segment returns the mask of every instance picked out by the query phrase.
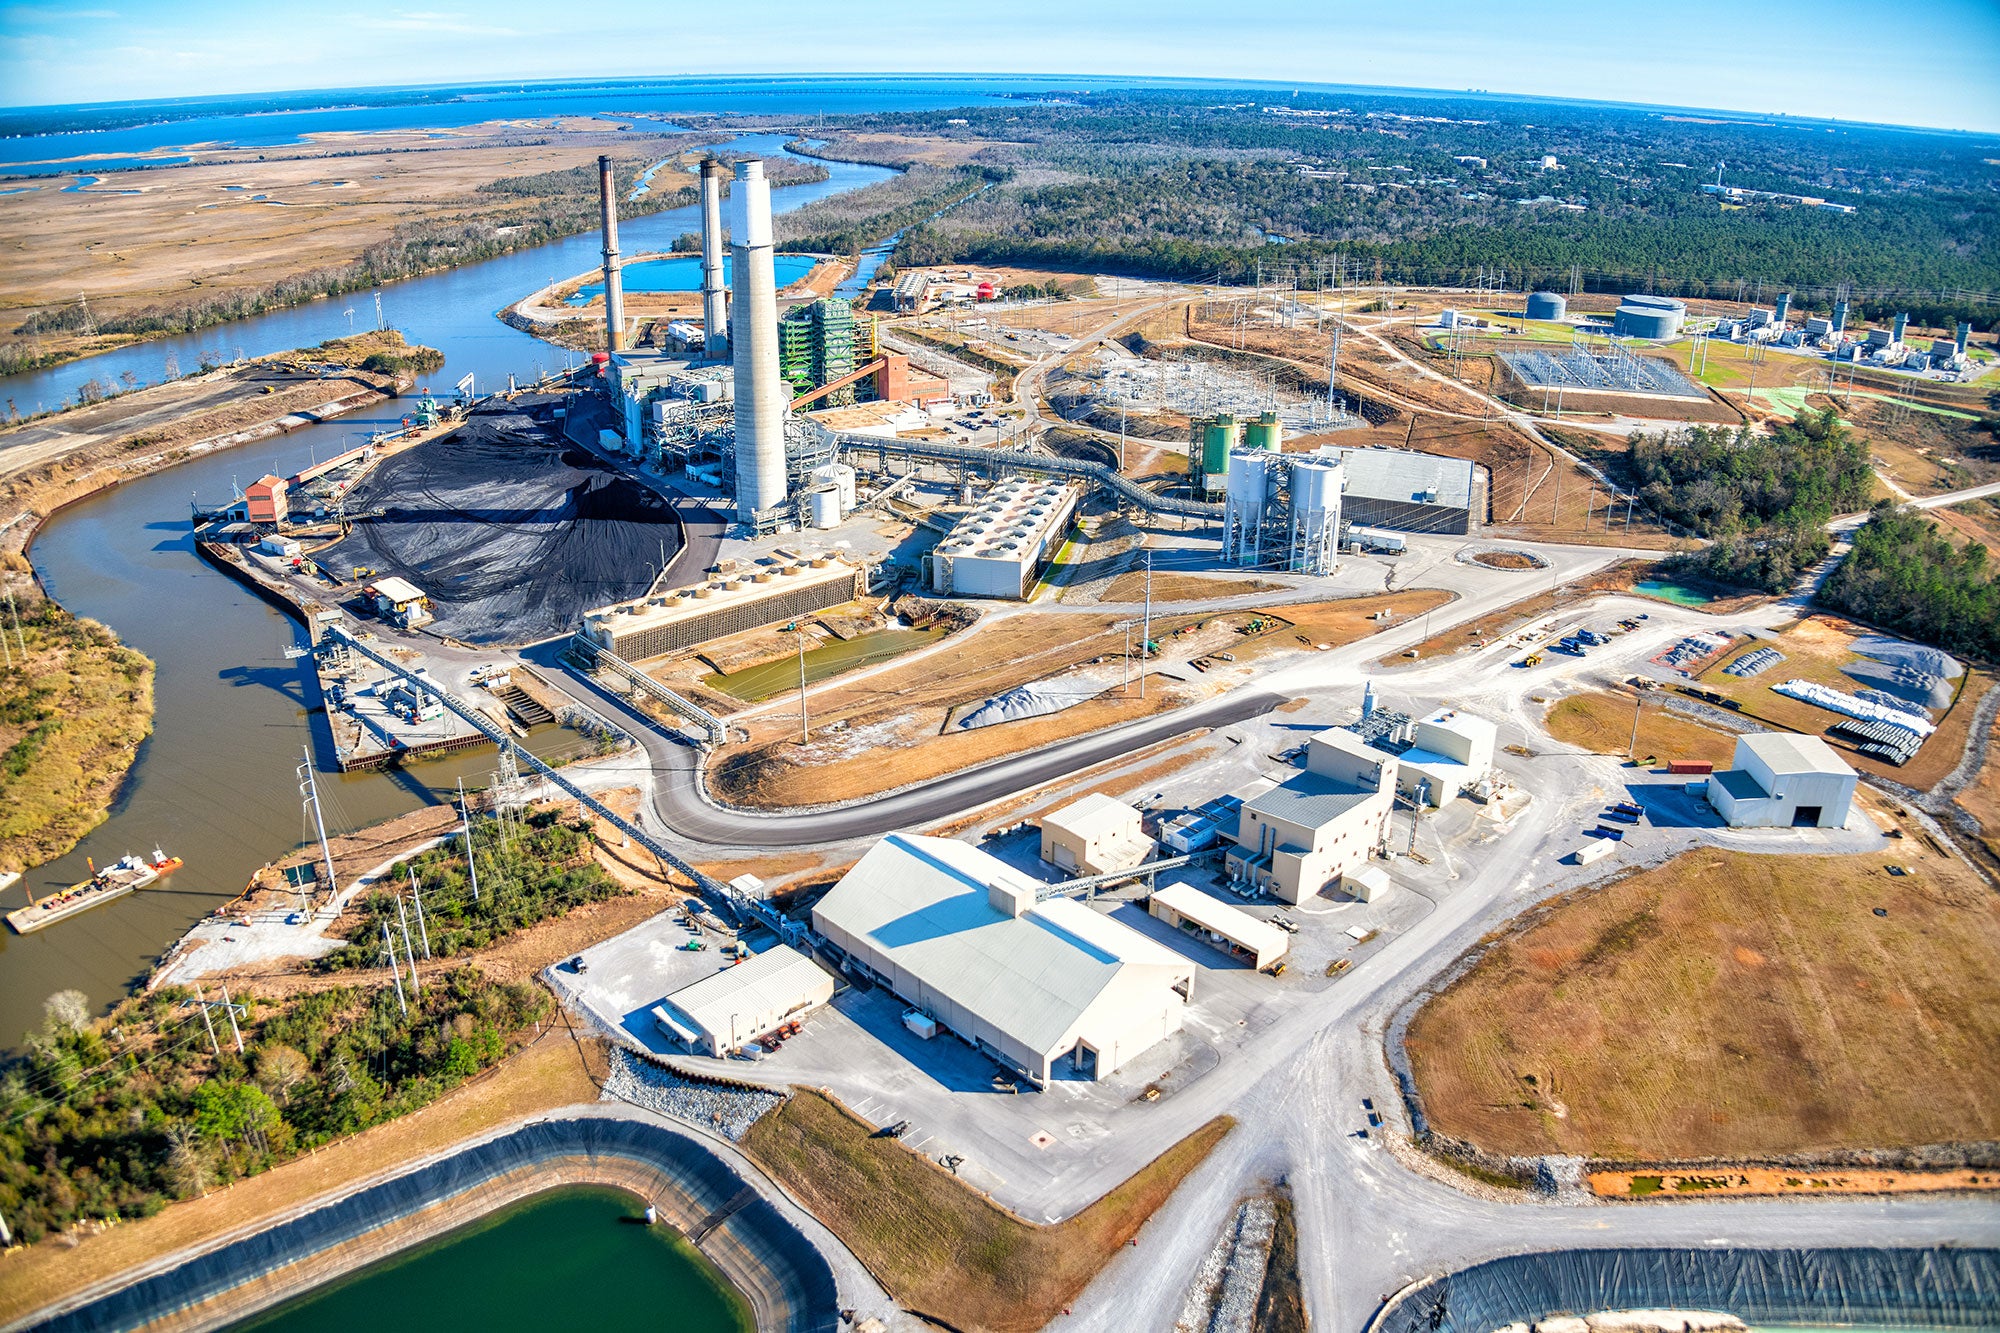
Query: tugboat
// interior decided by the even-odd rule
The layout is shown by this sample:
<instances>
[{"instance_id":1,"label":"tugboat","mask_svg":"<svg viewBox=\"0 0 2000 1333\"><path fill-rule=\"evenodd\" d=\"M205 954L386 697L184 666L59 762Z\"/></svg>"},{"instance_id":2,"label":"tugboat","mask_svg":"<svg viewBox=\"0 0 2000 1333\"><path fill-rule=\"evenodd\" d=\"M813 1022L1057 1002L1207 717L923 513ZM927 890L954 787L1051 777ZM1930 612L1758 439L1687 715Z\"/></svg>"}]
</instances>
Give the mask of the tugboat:
<instances>
[{"instance_id":1,"label":"tugboat","mask_svg":"<svg viewBox=\"0 0 2000 1333\"><path fill-rule=\"evenodd\" d=\"M151 861L129 854L104 869L95 871L91 878L7 914L7 923L18 934L28 934L66 918L154 883L184 865L181 858L168 856L157 847Z\"/></svg>"}]
</instances>

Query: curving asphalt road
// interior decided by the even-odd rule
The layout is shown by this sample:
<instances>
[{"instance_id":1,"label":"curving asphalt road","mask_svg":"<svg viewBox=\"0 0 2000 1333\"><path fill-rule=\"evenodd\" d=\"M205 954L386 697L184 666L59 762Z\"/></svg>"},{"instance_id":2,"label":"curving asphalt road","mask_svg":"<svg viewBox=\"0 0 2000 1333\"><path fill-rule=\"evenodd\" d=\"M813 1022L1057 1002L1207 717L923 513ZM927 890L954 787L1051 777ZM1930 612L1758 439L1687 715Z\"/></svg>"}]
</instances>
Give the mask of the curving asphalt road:
<instances>
[{"instance_id":1,"label":"curving asphalt road","mask_svg":"<svg viewBox=\"0 0 2000 1333\"><path fill-rule=\"evenodd\" d=\"M661 822L679 839L717 849L826 846L934 823L970 809L1199 728L1219 728L1264 714L1291 696L1262 690L1241 691L1209 702L971 768L925 784L857 803L830 808L775 812L753 811L717 805L706 793L701 780L702 751L635 714L625 701L554 658L558 645L543 645L540 664L562 672L561 686L574 697L620 718L639 740L655 776L654 805Z\"/></svg>"}]
</instances>

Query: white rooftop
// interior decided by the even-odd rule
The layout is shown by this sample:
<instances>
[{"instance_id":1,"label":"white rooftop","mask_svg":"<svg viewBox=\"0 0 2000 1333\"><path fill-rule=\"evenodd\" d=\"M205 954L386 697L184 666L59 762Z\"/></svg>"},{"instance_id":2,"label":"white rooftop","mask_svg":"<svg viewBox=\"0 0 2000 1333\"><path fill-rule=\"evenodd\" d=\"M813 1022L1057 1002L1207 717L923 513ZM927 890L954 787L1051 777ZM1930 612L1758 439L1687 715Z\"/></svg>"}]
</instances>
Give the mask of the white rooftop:
<instances>
[{"instance_id":1,"label":"white rooftop","mask_svg":"<svg viewBox=\"0 0 2000 1333\"><path fill-rule=\"evenodd\" d=\"M1101 793L1091 793L1041 818L1043 826L1053 826L1083 838L1092 840L1115 836L1135 826L1140 815L1132 806Z\"/></svg>"},{"instance_id":2,"label":"white rooftop","mask_svg":"<svg viewBox=\"0 0 2000 1333\"><path fill-rule=\"evenodd\" d=\"M368 586L373 590L374 595L398 604L422 599L426 595L416 585L398 576L391 576L376 580Z\"/></svg>"},{"instance_id":3,"label":"white rooftop","mask_svg":"<svg viewBox=\"0 0 2000 1333\"><path fill-rule=\"evenodd\" d=\"M1072 899L1058 898L1038 903L1016 918L990 904L987 885L998 882L1034 893L1041 885L1000 860L957 840L893 833L875 845L814 909L816 915L854 936L865 936L893 958L894 965L926 987L948 996L1030 1050L1048 1050L1065 1035L1129 963L1187 969L1186 960L1172 950Z\"/></svg>"},{"instance_id":4,"label":"white rooftop","mask_svg":"<svg viewBox=\"0 0 2000 1333\"><path fill-rule=\"evenodd\" d=\"M1290 948L1290 939L1285 931L1189 884L1173 883L1156 890L1152 897L1200 926L1244 946L1259 955L1282 956Z\"/></svg>"},{"instance_id":5,"label":"white rooftop","mask_svg":"<svg viewBox=\"0 0 2000 1333\"><path fill-rule=\"evenodd\" d=\"M783 1013L811 995L815 986L823 986L828 976L810 957L786 945L779 943L750 958L667 995L666 1001L708 1032L729 1033L732 1014Z\"/></svg>"},{"instance_id":6,"label":"white rooftop","mask_svg":"<svg viewBox=\"0 0 2000 1333\"><path fill-rule=\"evenodd\" d=\"M1853 770L1830 745L1817 736L1773 732L1744 735L1738 739L1738 750L1747 750L1765 764L1774 775L1811 774L1851 775Z\"/></svg>"}]
</instances>

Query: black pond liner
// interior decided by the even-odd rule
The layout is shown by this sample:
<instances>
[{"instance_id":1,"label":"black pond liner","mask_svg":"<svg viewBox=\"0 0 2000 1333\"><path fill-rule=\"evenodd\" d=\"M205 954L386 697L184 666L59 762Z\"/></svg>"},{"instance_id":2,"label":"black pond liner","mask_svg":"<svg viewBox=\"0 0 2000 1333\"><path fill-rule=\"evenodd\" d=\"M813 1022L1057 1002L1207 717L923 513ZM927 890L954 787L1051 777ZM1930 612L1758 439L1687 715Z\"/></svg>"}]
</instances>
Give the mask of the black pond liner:
<instances>
[{"instance_id":1,"label":"black pond liner","mask_svg":"<svg viewBox=\"0 0 2000 1333\"><path fill-rule=\"evenodd\" d=\"M461 428L387 459L348 494L347 509L358 516L351 534L317 559L343 575L354 565L409 579L432 598L437 632L473 643L527 642L572 630L586 610L644 594L665 555L670 560L682 544L678 519L664 497L562 437L557 427L519 407L505 404L476 412Z\"/></svg>"},{"instance_id":2,"label":"black pond liner","mask_svg":"<svg viewBox=\"0 0 2000 1333\"><path fill-rule=\"evenodd\" d=\"M1512 1323L1614 1310L1651 1309L1716 1311L1734 1314L1752 1326L1771 1323L1990 1328L2000 1321L2000 1250L1918 1248L1739 1249L1634 1248L1569 1250L1512 1256L1468 1267L1401 1294L1378 1317L1370 1333L1488 1333Z\"/></svg>"},{"instance_id":3,"label":"black pond liner","mask_svg":"<svg viewBox=\"0 0 2000 1333\"><path fill-rule=\"evenodd\" d=\"M673 1178L698 1204L712 1212L735 1198L745 1185L740 1174L698 1141L660 1126L630 1120L595 1117L538 1122L337 1201L197 1257L49 1320L41 1329L91 1331L137 1328L326 1249L354 1240L430 1205L528 1165L580 1156L637 1160ZM771 1303L790 1309L787 1329L810 1333L839 1328L837 1288L831 1269L814 1245L761 1195L729 1217L728 1231L756 1253L776 1280Z\"/></svg>"}]
</instances>

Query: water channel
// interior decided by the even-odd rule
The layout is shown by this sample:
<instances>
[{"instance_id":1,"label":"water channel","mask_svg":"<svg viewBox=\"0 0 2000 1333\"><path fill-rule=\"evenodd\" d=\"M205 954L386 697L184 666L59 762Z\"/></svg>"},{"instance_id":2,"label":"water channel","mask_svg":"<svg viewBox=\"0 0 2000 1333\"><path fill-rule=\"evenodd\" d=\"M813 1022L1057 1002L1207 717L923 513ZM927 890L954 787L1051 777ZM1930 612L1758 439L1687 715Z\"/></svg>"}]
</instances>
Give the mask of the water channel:
<instances>
[{"instance_id":1,"label":"water channel","mask_svg":"<svg viewBox=\"0 0 2000 1333\"><path fill-rule=\"evenodd\" d=\"M246 482L268 470L283 476L401 418L393 403L201 459L124 484L65 510L48 523L29 553L46 588L74 613L102 621L158 664L155 726L107 820L63 858L30 871L13 895L45 894L87 877L86 856L101 866L123 854L161 847L187 862L168 884L136 893L33 935L0 934L0 1048L40 1024L42 1000L58 989L77 988L103 1009L143 978L155 958L194 922L240 892L253 870L301 842L305 831L294 772L315 720L306 710L318 703L308 676L284 651L303 640L293 622L194 557L188 523L190 495L215 504L229 499L232 477ZM578 273L596 262L597 237L590 234L381 289L384 317L412 340L443 350L448 360L433 382L449 385L470 371L483 391L564 363L563 352L499 322L494 313L555 277ZM254 353L307 345L347 333L344 301L334 299L184 337L146 344L46 372L0 380L0 396L62 395L60 384L116 375L129 363L154 379L169 348L191 366L202 343L223 339ZM355 830L437 800L462 776L484 783L494 766L491 751L480 750L379 774L322 774L331 831ZM773 207L780 212L893 175L885 168L828 162L829 180L773 190ZM667 249L675 236L700 226L692 206L633 220L622 229L631 249ZM784 137L752 134L730 143L731 150L779 156Z\"/></svg>"},{"instance_id":2,"label":"water channel","mask_svg":"<svg viewBox=\"0 0 2000 1333\"><path fill-rule=\"evenodd\" d=\"M337 1333L380 1324L445 1333L507 1333L556 1329L672 1329L677 1333L747 1333L755 1326L748 1305L720 1273L671 1227L638 1225L643 1207L629 1195L607 1188L565 1188L532 1198L233 1326L231 1333Z\"/></svg>"}]
</instances>

